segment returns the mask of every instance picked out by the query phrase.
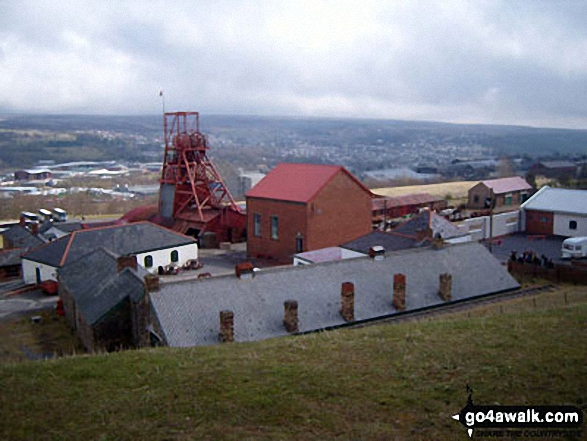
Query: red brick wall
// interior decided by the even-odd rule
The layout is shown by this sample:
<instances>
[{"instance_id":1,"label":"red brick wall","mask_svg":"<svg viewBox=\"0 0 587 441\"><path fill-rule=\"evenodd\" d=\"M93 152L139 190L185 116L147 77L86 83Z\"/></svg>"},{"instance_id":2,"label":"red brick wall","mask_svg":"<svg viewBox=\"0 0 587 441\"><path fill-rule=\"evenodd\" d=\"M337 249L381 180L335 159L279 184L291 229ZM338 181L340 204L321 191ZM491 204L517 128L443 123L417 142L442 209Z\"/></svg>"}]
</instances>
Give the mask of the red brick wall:
<instances>
[{"instance_id":1,"label":"red brick wall","mask_svg":"<svg viewBox=\"0 0 587 441\"><path fill-rule=\"evenodd\" d=\"M349 176L343 172L339 172L318 194L308 206L308 231L305 240L305 247L307 251L333 246L337 246L369 233L372 229L371 196L366 192Z\"/></svg>"},{"instance_id":2,"label":"red brick wall","mask_svg":"<svg viewBox=\"0 0 587 441\"><path fill-rule=\"evenodd\" d=\"M468 199L467 208L485 208L485 199L490 197L490 191L483 183L479 183L474 186L468 191ZM475 196L477 196L477 202L475 202Z\"/></svg>"},{"instance_id":3,"label":"red brick wall","mask_svg":"<svg viewBox=\"0 0 587 441\"><path fill-rule=\"evenodd\" d=\"M296 238L300 232L303 238L303 252L342 244L371 232L371 197L351 178L345 173L341 171L326 185L310 203L306 204L256 198L247 198L247 253L250 258L269 257L281 263L291 263L296 252ZM270 216L277 216L279 220L279 237L276 241L270 237ZM261 214L261 237L254 236L254 213Z\"/></svg>"},{"instance_id":4,"label":"red brick wall","mask_svg":"<svg viewBox=\"0 0 587 441\"><path fill-rule=\"evenodd\" d=\"M525 214L526 220L526 234L542 234L551 235L553 234L554 216L552 212L536 211L531 210L527 210Z\"/></svg>"},{"instance_id":5,"label":"red brick wall","mask_svg":"<svg viewBox=\"0 0 587 441\"><path fill-rule=\"evenodd\" d=\"M270 257L284 263L288 263L293 259L293 255L296 251L296 237L299 231L306 238L306 204L253 198L247 198L247 255L252 258L263 257ZM279 220L278 240L270 239L270 216L277 216ZM261 237L254 236L254 213L259 213L261 217Z\"/></svg>"}]
</instances>

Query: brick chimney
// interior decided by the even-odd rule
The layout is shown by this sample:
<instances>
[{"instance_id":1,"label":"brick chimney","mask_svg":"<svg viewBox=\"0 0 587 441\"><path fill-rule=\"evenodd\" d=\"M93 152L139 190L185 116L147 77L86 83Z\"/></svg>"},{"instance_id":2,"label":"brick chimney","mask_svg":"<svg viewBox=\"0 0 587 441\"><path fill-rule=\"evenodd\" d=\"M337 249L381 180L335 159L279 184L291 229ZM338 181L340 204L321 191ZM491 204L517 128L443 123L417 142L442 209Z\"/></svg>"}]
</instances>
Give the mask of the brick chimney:
<instances>
[{"instance_id":1,"label":"brick chimney","mask_svg":"<svg viewBox=\"0 0 587 441\"><path fill-rule=\"evenodd\" d=\"M284 302L284 318L283 322L286 329L290 333L295 333L299 331L298 322L298 305L297 301L293 300L288 300Z\"/></svg>"},{"instance_id":2,"label":"brick chimney","mask_svg":"<svg viewBox=\"0 0 587 441\"><path fill-rule=\"evenodd\" d=\"M235 273L238 279L246 279L253 278L254 276L254 265L250 262L244 262L246 263L241 263L236 265L235 268Z\"/></svg>"},{"instance_id":3,"label":"brick chimney","mask_svg":"<svg viewBox=\"0 0 587 441\"><path fill-rule=\"evenodd\" d=\"M220 312L220 330L219 337L222 342L234 342L234 313L229 310L224 310Z\"/></svg>"},{"instance_id":4,"label":"brick chimney","mask_svg":"<svg viewBox=\"0 0 587 441\"><path fill-rule=\"evenodd\" d=\"M385 248L382 246L374 246L369 248L369 255L372 259L377 261L382 260L385 258Z\"/></svg>"},{"instance_id":5,"label":"brick chimney","mask_svg":"<svg viewBox=\"0 0 587 441\"><path fill-rule=\"evenodd\" d=\"M432 248L436 250L439 250L443 248L444 246L444 241L441 237L437 237L432 239Z\"/></svg>"},{"instance_id":6,"label":"brick chimney","mask_svg":"<svg viewBox=\"0 0 587 441\"><path fill-rule=\"evenodd\" d=\"M39 233L39 223L35 221L36 222L31 222L30 226L31 232L33 235L37 236Z\"/></svg>"},{"instance_id":7,"label":"brick chimney","mask_svg":"<svg viewBox=\"0 0 587 441\"><path fill-rule=\"evenodd\" d=\"M351 282L343 282L341 289L341 308L340 313L343 318L346 322L354 321L354 284Z\"/></svg>"},{"instance_id":8,"label":"brick chimney","mask_svg":"<svg viewBox=\"0 0 587 441\"><path fill-rule=\"evenodd\" d=\"M120 273L123 269L128 268L137 269L137 261L136 256L132 255L128 256L121 256L117 258L117 272Z\"/></svg>"},{"instance_id":9,"label":"brick chimney","mask_svg":"<svg viewBox=\"0 0 587 441\"><path fill-rule=\"evenodd\" d=\"M439 279L439 294L441 298L445 301L451 301L452 295L452 275L449 273L443 273L445 274L440 274Z\"/></svg>"},{"instance_id":10,"label":"brick chimney","mask_svg":"<svg viewBox=\"0 0 587 441\"><path fill-rule=\"evenodd\" d=\"M145 289L148 292L155 292L159 290L159 279L158 275L154 274L149 274L144 277L144 281Z\"/></svg>"},{"instance_id":11,"label":"brick chimney","mask_svg":"<svg viewBox=\"0 0 587 441\"><path fill-rule=\"evenodd\" d=\"M405 309L406 282L406 278L404 274L398 273L400 274L394 274L393 291L393 298L392 303L395 309L399 311L404 311Z\"/></svg>"}]
</instances>

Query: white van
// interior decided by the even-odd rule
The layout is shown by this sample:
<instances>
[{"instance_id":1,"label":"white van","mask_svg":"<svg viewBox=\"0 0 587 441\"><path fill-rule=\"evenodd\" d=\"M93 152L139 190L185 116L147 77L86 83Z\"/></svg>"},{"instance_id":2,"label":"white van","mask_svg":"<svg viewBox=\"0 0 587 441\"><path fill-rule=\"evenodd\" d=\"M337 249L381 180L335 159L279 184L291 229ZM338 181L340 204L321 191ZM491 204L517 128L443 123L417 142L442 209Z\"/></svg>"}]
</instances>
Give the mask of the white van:
<instances>
[{"instance_id":1,"label":"white van","mask_svg":"<svg viewBox=\"0 0 587 441\"><path fill-rule=\"evenodd\" d=\"M575 237L564 240L562 247L562 259L566 259L579 258L587 257L587 237Z\"/></svg>"}]
</instances>

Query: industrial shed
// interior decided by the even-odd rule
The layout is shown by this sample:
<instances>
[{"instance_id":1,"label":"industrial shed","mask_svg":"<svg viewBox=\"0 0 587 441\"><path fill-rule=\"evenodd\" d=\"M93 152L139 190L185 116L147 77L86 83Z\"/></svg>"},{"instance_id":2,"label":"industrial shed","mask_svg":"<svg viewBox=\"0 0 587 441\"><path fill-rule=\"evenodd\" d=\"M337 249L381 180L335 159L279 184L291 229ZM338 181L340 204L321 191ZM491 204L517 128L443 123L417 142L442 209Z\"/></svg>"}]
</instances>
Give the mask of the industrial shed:
<instances>
[{"instance_id":1,"label":"industrial shed","mask_svg":"<svg viewBox=\"0 0 587 441\"><path fill-rule=\"evenodd\" d=\"M577 190L558 188L552 188L548 186L544 186L521 206L522 210L522 223L527 234L556 235L568 237L574 237L587 236L587 190Z\"/></svg>"}]
</instances>

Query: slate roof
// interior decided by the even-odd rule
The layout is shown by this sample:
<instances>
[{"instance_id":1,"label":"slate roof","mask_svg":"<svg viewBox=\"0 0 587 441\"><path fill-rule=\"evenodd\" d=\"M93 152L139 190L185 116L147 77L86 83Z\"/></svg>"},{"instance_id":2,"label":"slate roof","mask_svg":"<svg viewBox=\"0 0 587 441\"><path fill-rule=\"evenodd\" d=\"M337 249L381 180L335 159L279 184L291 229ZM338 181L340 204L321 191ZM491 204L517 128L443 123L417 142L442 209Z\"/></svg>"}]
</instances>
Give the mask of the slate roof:
<instances>
[{"instance_id":1,"label":"slate roof","mask_svg":"<svg viewBox=\"0 0 587 441\"><path fill-rule=\"evenodd\" d=\"M368 254L371 247L376 246L382 246L387 251L398 251L430 245L428 241L420 242L414 237L410 237L399 234L386 233L379 231L375 231L354 240L341 245L341 247L364 254Z\"/></svg>"},{"instance_id":2,"label":"slate roof","mask_svg":"<svg viewBox=\"0 0 587 441\"><path fill-rule=\"evenodd\" d=\"M6 250L0 250L0 267L4 267L11 266L20 265L21 261L21 253L24 251L21 249L10 249Z\"/></svg>"},{"instance_id":3,"label":"slate roof","mask_svg":"<svg viewBox=\"0 0 587 441\"><path fill-rule=\"evenodd\" d=\"M23 226L19 224L15 224L3 232L3 237L11 241L14 248L24 248L29 249L37 247L45 243L43 240L31 233L28 229Z\"/></svg>"},{"instance_id":4,"label":"slate roof","mask_svg":"<svg viewBox=\"0 0 587 441\"><path fill-rule=\"evenodd\" d=\"M107 313L127 298L137 300L144 294L144 286L143 281L148 272L140 266L136 269L126 268L119 273L117 271L117 256L104 248L98 248L75 262L68 264L59 270L59 279L65 286L76 302L77 306L84 317L91 324L95 324Z\"/></svg>"},{"instance_id":5,"label":"slate roof","mask_svg":"<svg viewBox=\"0 0 587 441\"><path fill-rule=\"evenodd\" d=\"M556 188L552 188L548 186L544 186L536 193L520 206L525 210L534 210L572 214L587 215L587 190L580 190Z\"/></svg>"},{"instance_id":6,"label":"slate roof","mask_svg":"<svg viewBox=\"0 0 587 441\"><path fill-rule=\"evenodd\" d=\"M346 258L360 257L363 255L361 254L343 250L341 247L328 247L326 248L299 253L294 255L294 258L298 258L310 262L315 263L331 261L336 260L340 260Z\"/></svg>"},{"instance_id":7,"label":"slate roof","mask_svg":"<svg viewBox=\"0 0 587 441\"><path fill-rule=\"evenodd\" d=\"M501 194L515 191L530 190L533 188L521 177L515 176L516 177L500 178L501 179L485 180L480 182L489 188L493 188L494 194Z\"/></svg>"},{"instance_id":8,"label":"slate roof","mask_svg":"<svg viewBox=\"0 0 587 441\"><path fill-rule=\"evenodd\" d=\"M393 274L400 273L406 274L406 306L408 311L443 303L438 294L440 273L452 273L453 301L519 288L518 284L501 264L479 243L467 243L438 249L417 249L399 253L388 253L385 259L378 261L365 257L310 265L276 268L259 271L253 279L239 279L231 275L161 285L160 291L150 293L152 306L169 346L185 347L217 344L219 340L219 313L223 310L234 311L235 341L253 341L288 335L283 326L284 301L290 299L298 301L299 326L301 332L315 330L344 324L339 312L341 301L341 283L353 281L355 288L355 317L357 321L385 316L397 313L392 304Z\"/></svg>"},{"instance_id":9,"label":"slate roof","mask_svg":"<svg viewBox=\"0 0 587 441\"><path fill-rule=\"evenodd\" d=\"M370 190L368 189L349 172L341 166L290 163L280 163L256 185L251 190L247 192L246 197L270 199L306 203L313 199L316 194L337 174L341 172L346 174L368 193L371 194Z\"/></svg>"},{"instance_id":10,"label":"slate roof","mask_svg":"<svg viewBox=\"0 0 587 441\"><path fill-rule=\"evenodd\" d=\"M399 233L415 237L419 230L431 229L433 237L437 237L438 234L443 240L466 235L468 233L464 233L457 227L443 217L431 211L423 211L423 212L398 226L391 231L393 233Z\"/></svg>"},{"instance_id":11,"label":"slate roof","mask_svg":"<svg viewBox=\"0 0 587 441\"><path fill-rule=\"evenodd\" d=\"M188 237L148 222L140 222L131 224L110 226L101 228L79 230L25 254L23 258L56 267L60 267L77 260L89 252L98 248L103 247L118 255L130 255L178 246L196 243L194 238Z\"/></svg>"}]
</instances>

